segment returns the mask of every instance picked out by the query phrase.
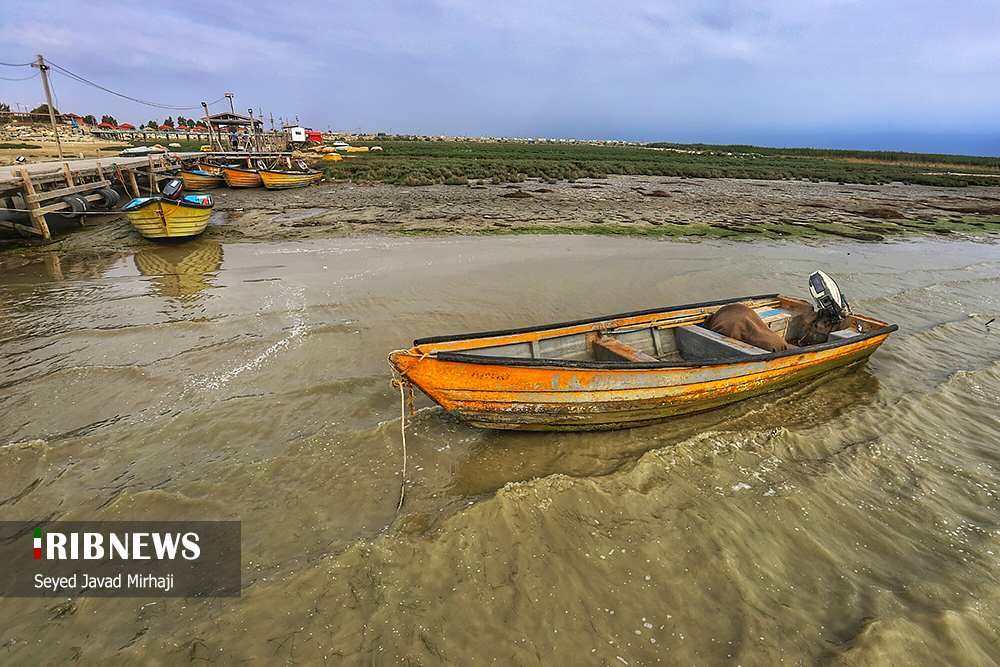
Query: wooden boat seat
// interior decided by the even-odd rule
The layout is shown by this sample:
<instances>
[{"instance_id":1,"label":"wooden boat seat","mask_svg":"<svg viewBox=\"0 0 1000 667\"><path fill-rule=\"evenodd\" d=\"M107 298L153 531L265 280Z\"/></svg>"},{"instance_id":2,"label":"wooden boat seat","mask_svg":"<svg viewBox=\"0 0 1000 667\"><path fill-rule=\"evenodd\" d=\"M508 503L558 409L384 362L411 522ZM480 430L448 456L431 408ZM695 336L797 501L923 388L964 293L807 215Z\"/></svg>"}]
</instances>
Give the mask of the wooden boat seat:
<instances>
[{"instance_id":1,"label":"wooden boat seat","mask_svg":"<svg viewBox=\"0 0 1000 667\"><path fill-rule=\"evenodd\" d=\"M615 338L607 336L595 336L588 342L592 343L596 361L616 361L621 360L635 362L658 362L656 358L632 347Z\"/></svg>"},{"instance_id":2,"label":"wooden boat seat","mask_svg":"<svg viewBox=\"0 0 1000 667\"><path fill-rule=\"evenodd\" d=\"M684 360L692 360L726 358L734 358L770 354L765 350L712 331L697 325L687 325L674 328L676 344Z\"/></svg>"},{"instance_id":3,"label":"wooden boat seat","mask_svg":"<svg viewBox=\"0 0 1000 667\"><path fill-rule=\"evenodd\" d=\"M786 338L786 334L789 324L792 319L792 314L781 309L769 307L755 308L755 311L764 323L773 331L784 338Z\"/></svg>"},{"instance_id":4,"label":"wooden boat seat","mask_svg":"<svg viewBox=\"0 0 1000 667\"><path fill-rule=\"evenodd\" d=\"M849 340L853 338L861 336L862 334L852 329L842 329L844 330L831 331L828 338L829 341L836 341L840 342Z\"/></svg>"}]
</instances>

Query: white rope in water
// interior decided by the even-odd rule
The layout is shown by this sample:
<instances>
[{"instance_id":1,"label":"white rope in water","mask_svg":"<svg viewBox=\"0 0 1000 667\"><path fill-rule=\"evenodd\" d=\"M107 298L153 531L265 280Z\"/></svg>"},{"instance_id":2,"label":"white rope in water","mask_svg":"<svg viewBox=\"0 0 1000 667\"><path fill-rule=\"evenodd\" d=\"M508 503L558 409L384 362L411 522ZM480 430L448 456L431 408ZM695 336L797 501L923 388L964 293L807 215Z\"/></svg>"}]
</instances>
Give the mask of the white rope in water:
<instances>
[{"instance_id":1,"label":"white rope in water","mask_svg":"<svg viewBox=\"0 0 1000 667\"><path fill-rule=\"evenodd\" d=\"M405 496L407 457L405 434L405 421L408 404L411 417L414 413L413 402L414 398L413 389L413 385L406 377L405 372L401 372L398 380L394 370L393 375L392 386L399 386L401 401L401 436L403 456L402 474L400 496L396 512L398 513L402 506ZM409 401L408 403L404 392L404 388L409 389ZM431 353L425 353L418 361L427 357ZM395 352L389 355L390 364L392 364L392 356Z\"/></svg>"},{"instance_id":2,"label":"white rope in water","mask_svg":"<svg viewBox=\"0 0 1000 667\"><path fill-rule=\"evenodd\" d=\"M393 383L399 385L401 400L401 434L403 457L401 484L400 495L396 511L398 515L404 500L406 480L407 455L405 433L406 403L404 392L404 386L405 382L401 380L398 381L394 379Z\"/></svg>"}]
</instances>

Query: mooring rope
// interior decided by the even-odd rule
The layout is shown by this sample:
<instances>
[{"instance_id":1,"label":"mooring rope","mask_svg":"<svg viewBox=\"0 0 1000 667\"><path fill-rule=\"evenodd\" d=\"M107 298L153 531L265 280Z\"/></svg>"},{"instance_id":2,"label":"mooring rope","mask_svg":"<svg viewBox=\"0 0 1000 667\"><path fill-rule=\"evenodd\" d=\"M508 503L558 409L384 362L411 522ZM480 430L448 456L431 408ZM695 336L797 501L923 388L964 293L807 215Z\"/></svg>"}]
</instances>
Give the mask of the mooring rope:
<instances>
[{"instance_id":1,"label":"mooring rope","mask_svg":"<svg viewBox=\"0 0 1000 667\"><path fill-rule=\"evenodd\" d=\"M407 452L405 434L407 408L411 417L415 414L413 385L406 377L406 372L414 367L412 366L406 371L400 371L397 380L394 369L391 385L399 388L401 403L401 436L403 457L402 466L402 474L400 496L396 511L398 513L402 506L405 495L407 460ZM425 359L430 353L423 353L418 362ZM393 354L405 351L399 350L389 355L390 363ZM404 392L404 386L408 391L408 398Z\"/></svg>"},{"instance_id":2,"label":"mooring rope","mask_svg":"<svg viewBox=\"0 0 1000 667\"><path fill-rule=\"evenodd\" d=\"M404 392L404 387L409 386L410 390L410 403L412 411L412 385L403 378L398 380L394 378L392 381L392 386L398 386L400 391L401 405L401 437L403 458L402 459L402 467L400 495L396 510L397 514L400 510L404 500L406 483L407 457L407 452L405 435L406 415L407 402Z\"/></svg>"}]
</instances>

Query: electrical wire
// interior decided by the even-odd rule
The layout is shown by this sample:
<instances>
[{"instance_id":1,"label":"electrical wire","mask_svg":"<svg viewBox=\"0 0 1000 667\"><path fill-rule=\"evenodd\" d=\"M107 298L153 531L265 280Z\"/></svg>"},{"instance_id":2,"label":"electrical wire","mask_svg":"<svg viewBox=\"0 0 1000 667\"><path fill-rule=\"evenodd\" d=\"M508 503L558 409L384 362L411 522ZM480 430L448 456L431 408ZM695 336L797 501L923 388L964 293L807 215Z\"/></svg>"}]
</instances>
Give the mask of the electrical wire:
<instances>
[{"instance_id":1,"label":"electrical wire","mask_svg":"<svg viewBox=\"0 0 1000 667\"><path fill-rule=\"evenodd\" d=\"M31 63L22 63L16 64L0 62L0 66L19 67L25 67L30 66L33 64Z\"/></svg>"},{"instance_id":2,"label":"electrical wire","mask_svg":"<svg viewBox=\"0 0 1000 667\"><path fill-rule=\"evenodd\" d=\"M53 99L53 110L56 115L59 115L58 109L60 105L59 104L58 95L55 86L55 82L50 78L48 83L50 92Z\"/></svg>"},{"instance_id":3,"label":"electrical wire","mask_svg":"<svg viewBox=\"0 0 1000 667\"><path fill-rule=\"evenodd\" d=\"M86 79L50 61L45 61L48 66L77 81L96 88L111 94L143 105L161 109L182 111L202 109L200 105L196 106L187 106L167 105L140 99L116 92ZM225 96L208 104L210 106L218 103L224 100Z\"/></svg>"},{"instance_id":4,"label":"electrical wire","mask_svg":"<svg viewBox=\"0 0 1000 667\"><path fill-rule=\"evenodd\" d=\"M34 78L38 76L40 72L36 72L31 75L27 77L21 78L16 78L0 77L0 80L11 81L26 81Z\"/></svg>"}]
</instances>

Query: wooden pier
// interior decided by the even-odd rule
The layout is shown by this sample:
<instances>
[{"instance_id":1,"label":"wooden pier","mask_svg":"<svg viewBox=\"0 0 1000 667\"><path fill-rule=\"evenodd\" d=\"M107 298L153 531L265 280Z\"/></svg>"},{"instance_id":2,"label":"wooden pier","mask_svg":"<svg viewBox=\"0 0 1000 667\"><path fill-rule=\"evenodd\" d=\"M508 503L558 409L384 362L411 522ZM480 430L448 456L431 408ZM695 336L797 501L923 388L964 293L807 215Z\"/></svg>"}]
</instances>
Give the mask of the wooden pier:
<instances>
[{"instance_id":1,"label":"wooden pier","mask_svg":"<svg viewBox=\"0 0 1000 667\"><path fill-rule=\"evenodd\" d=\"M82 226L84 215L116 212L122 194L126 200L132 197L151 196L159 193L158 181L168 177L181 166L181 160L218 160L229 163L245 162L248 168L254 168L251 163L260 160L267 162L290 161L290 153L203 152L186 154L152 153L145 156L83 159L0 168L0 228L13 229L22 234L39 236L44 240L52 239L46 215L52 214L77 220Z\"/></svg>"},{"instance_id":2,"label":"wooden pier","mask_svg":"<svg viewBox=\"0 0 1000 667\"><path fill-rule=\"evenodd\" d=\"M143 157L128 158L75 160L0 168L0 226L47 240L52 239L46 215L55 214L75 218L82 224L82 217L88 213L110 212L116 210L120 199L120 190L129 196L141 193L137 176L145 181L152 194L158 193L157 180L177 165L165 154L150 154Z\"/></svg>"}]
</instances>

